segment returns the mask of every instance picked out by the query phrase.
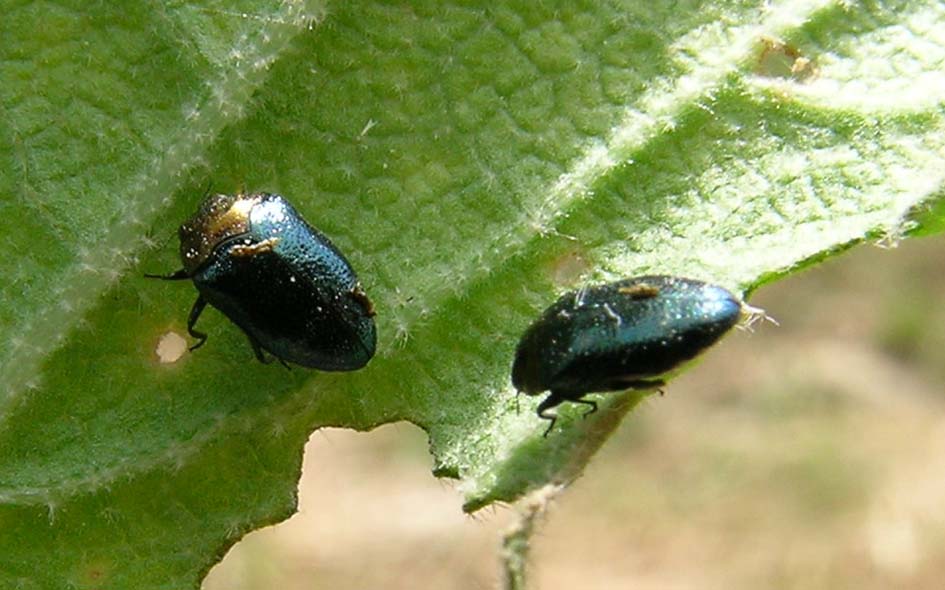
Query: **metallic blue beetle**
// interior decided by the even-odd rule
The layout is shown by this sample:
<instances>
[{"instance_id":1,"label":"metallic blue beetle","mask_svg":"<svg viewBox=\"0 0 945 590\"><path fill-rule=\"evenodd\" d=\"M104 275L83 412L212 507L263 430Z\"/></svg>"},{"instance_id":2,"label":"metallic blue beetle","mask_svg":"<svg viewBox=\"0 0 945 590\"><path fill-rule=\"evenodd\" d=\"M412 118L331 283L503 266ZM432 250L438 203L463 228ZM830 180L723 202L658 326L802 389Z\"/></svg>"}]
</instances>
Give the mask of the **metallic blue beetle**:
<instances>
[{"instance_id":1,"label":"metallic blue beetle","mask_svg":"<svg viewBox=\"0 0 945 590\"><path fill-rule=\"evenodd\" d=\"M565 294L552 305L525 331L518 345L512 369L512 383L520 391L532 396L551 391L536 409L540 417L550 421L545 436L551 431L557 417L547 411L567 400L591 406L587 414L597 411L597 403L583 398L587 393L625 390L658 388L665 384L662 376L710 346L735 325L741 316L742 304L733 294L721 287L690 279L667 276L643 276L582 289Z\"/></svg>"},{"instance_id":2,"label":"metallic blue beetle","mask_svg":"<svg viewBox=\"0 0 945 590\"><path fill-rule=\"evenodd\" d=\"M349 263L325 236L308 224L281 195L256 193L232 195L211 195L202 204L196 214L179 228L181 258L184 268L170 275L146 275L169 280L192 279L199 293L188 318L188 333L199 341L190 350L202 346L208 336L194 328L207 303L222 312L246 333L256 356L261 362L268 362L261 351L266 350L281 361L328 371L349 371L364 367L375 353L376 332L373 307Z\"/></svg>"}]
</instances>

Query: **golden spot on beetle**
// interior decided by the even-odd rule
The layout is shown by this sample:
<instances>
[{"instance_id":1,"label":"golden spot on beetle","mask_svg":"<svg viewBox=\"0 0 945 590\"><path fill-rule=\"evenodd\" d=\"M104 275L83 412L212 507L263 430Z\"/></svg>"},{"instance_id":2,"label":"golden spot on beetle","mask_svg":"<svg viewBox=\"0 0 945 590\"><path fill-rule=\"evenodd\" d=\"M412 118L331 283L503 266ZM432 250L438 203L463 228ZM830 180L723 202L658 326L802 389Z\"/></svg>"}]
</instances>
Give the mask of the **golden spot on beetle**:
<instances>
[{"instance_id":1,"label":"golden spot on beetle","mask_svg":"<svg viewBox=\"0 0 945 590\"><path fill-rule=\"evenodd\" d=\"M658 296L660 291L658 287L650 284L643 283L618 288L618 293L629 296L632 300L640 300L649 299Z\"/></svg>"},{"instance_id":2,"label":"golden spot on beetle","mask_svg":"<svg viewBox=\"0 0 945 590\"><path fill-rule=\"evenodd\" d=\"M169 364L176 363L186 352L188 347L186 339L180 333L173 331L168 331L160 337L155 350L158 359L161 364Z\"/></svg>"},{"instance_id":3,"label":"golden spot on beetle","mask_svg":"<svg viewBox=\"0 0 945 590\"><path fill-rule=\"evenodd\" d=\"M246 257L268 252L271 252L281 239L277 238L269 238L256 244L244 245L235 245L230 251L230 255L234 257Z\"/></svg>"},{"instance_id":4,"label":"golden spot on beetle","mask_svg":"<svg viewBox=\"0 0 945 590\"><path fill-rule=\"evenodd\" d=\"M363 306L368 317L374 317L376 313L373 303L369 298L359 281L350 292L353 298Z\"/></svg>"},{"instance_id":5,"label":"golden spot on beetle","mask_svg":"<svg viewBox=\"0 0 945 590\"><path fill-rule=\"evenodd\" d=\"M573 285L584 274L589 270L591 265L589 260L584 256L583 252L576 250L571 250L550 261L549 269L549 273L552 280L556 285L561 286Z\"/></svg>"},{"instance_id":6,"label":"golden spot on beetle","mask_svg":"<svg viewBox=\"0 0 945 590\"><path fill-rule=\"evenodd\" d=\"M804 55L797 47L776 38L764 36L760 40L760 50L755 69L756 74L767 77L788 79L798 82L807 82L817 75L818 71L812 59Z\"/></svg>"},{"instance_id":7,"label":"golden spot on beetle","mask_svg":"<svg viewBox=\"0 0 945 590\"><path fill-rule=\"evenodd\" d=\"M250 229L249 214L253 207L262 200L262 195L214 195L205 200L196 216L180 227L179 234L181 242L181 251L187 254L183 259L185 269L191 274L206 261L218 243L226 239L247 233Z\"/></svg>"}]
</instances>

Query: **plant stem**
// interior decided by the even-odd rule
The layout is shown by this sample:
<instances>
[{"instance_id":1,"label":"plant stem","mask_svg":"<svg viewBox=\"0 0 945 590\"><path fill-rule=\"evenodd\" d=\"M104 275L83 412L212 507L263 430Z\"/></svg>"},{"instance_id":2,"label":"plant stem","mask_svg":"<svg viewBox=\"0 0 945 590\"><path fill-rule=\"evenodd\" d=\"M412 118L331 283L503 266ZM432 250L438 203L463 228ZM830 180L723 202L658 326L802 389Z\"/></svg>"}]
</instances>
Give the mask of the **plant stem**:
<instances>
[{"instance_id":1,"label":"plant stem","mask_svg":"<svg viewBox=\"0 0 945 590\"><path fill-rule=\"evenodd\" d=\"M563 490L564 486L557 484L548 484L526 496L520 504L519 516L513 524L505 530L503 534L501 554L503 569L503 590L526 590L527 582L526 568L530 546L530 539L535 528L538 520L545 512L553 499Z\"/></svg>"}]
</instances>

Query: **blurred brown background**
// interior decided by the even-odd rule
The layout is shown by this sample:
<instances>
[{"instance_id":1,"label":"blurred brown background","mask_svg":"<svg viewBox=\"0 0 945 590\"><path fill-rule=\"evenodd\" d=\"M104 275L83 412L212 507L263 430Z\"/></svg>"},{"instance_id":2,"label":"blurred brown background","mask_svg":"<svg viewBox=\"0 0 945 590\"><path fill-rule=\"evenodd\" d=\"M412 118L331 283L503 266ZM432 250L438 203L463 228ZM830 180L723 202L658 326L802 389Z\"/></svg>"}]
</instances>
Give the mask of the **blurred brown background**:
<instances>
[{"instance_id":1,"label":"blurred brown background","mask_svg":"<svg viewBox=\"0 0 945 590\"><path fill-rule=\"evenodd\" d=\"M575 485L563 494L534 538L530 574L534 590L628 588L635 589L941 589L945 581L945 240L927 238L907 241L890 250L867 245L760 291L750 300L781 322L731 334L696 366L628 417ZM253 533L235 546L204 582L204 590L422 589L485 589L497 587L499 533L515 516L511 507L490 508L473 517L463 516L458 492L432 476L423 432L401 423L365 434L336 430L315 432L308 445L301 485L301 512L285 523Z\"/></svg>"}]
</instances>

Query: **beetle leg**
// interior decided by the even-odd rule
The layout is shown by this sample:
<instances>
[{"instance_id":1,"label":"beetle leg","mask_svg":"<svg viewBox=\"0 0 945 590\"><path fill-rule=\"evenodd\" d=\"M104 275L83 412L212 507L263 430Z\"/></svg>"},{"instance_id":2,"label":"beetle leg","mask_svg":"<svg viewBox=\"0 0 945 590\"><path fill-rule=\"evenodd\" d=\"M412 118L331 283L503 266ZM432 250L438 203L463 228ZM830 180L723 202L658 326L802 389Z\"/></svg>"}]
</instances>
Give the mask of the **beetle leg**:
<instances>
[{"instance_id":1,"label":"beetle leg","mask_svg":"<svg viewBox=\"0 0 945 590\"><path fill-rule=\"evenodd\" d=\"M554 425L557 419L556 414L548 414L547 411L563 402L564 398L558 396L556 392L552 391L539 405L536 411L538 416L543 419L551 421L549 425L543 434L543 437L547 437Z\"/></svg>"},{"instance_id":2,"label":"beetle leg","mask_svg":"<svg viewBox=\"0 0 945 590\"><path fill-rule=\"evenodd\" d=\"M164 280L185 280L191 278L184 268L167 275L151 274L146 273L144 276L147 278L154 278Z\"/></svg>"},{"instance_id":3,"label":"beetle leg","mask_svg":"<svg viewBox=\"0 0 945 590\"><path fill-rule=\"evenodd\" d=\"M635 390L658 389L662 396L662 389L666 384L665 380L661 379L650 379L648 380L637 380L629 384L628 387Z\"/></svg>"},{"instance_id":4,"label":"beetle leg","mask_svg":"<svg viewBox=\"0 0 945 590\"><path fill-rule=\"evenodd\" d=\"M607 383L607 391L636 390L658 389L662 393L661 388L667 383L661 379L640 379L632 377L617 377Z\"/></svg>"},{"instance_id":5,"label":"beetle leg","mask_svg":"<svg viewBox=\"0 0 945 590\"><path fill-rule=\"evenodd\" d=\"M264 353L261 345L257 339L246 333L248 339L254 352L254 354L259 362L263 364L271 364L274 360L278 359L281 364L288 370L292 368L287 364L285 360L274 355L270 358L267 358Z\"/></svg>"},{"instance_id":6,"label":"beetle leg","mask_svg":"<svg viewBox=\"0 0 945 590\"><path fill-rule=\"evenodd\" d=\"M246 334L253 350L255 356L260 363L265 364L269 364L274 360L271 358L266 358L262 350L261 344L254 338L248 334Z\"/></svg>"},{"instance_id":7,"label":"beetle leg","mask_svg":"<svg viewBox=\"0 0 945 590\"><path fill-rule=\"evenodd\" d=\"M557 419L557 415L541 415L541 417L550 421L549 425L543 434L543 438L546 438L553 428L555 424Z\"/></svg>"},{"instance_id":8,"label":"beetle leg","mask_svg":"<svg viewBox=\"0 0 945 590\"><path fill-rule=\"evenodd\" d=\"M199 295L192 307L188 318L187 329L189 334L198 340L198 342L188 348L191 352L203 345L207 339L207 335L204 333L194 329L196 323L207 303L205 299Z\"/></svg>"},{"instance_id":9,"label":"beetle leg","mask_svg":"<svg viewBox=\"0 0 945 590\"><path fill-rule=\"evenodd\" d=\"M583 417L585 418L589 415L594 413L598 410L598 406L597 402L581 398L570 400L571 401L590 406L590 409L583 413Z\"/></svg>"},{"instance_id":10,"label":"beetle leg","mask_svg":"<svg viewBox=\"0 0 945 590\"><path fill-rule=\"evenodd\" d=\"M634 382L630 387L631 389L638 390L656 389L656 390L661 397L664 396L664 392L663 388L666 384L665 380L661 379L651 379L649 380L639 380Z\"/></svg>"}]
</instances>

